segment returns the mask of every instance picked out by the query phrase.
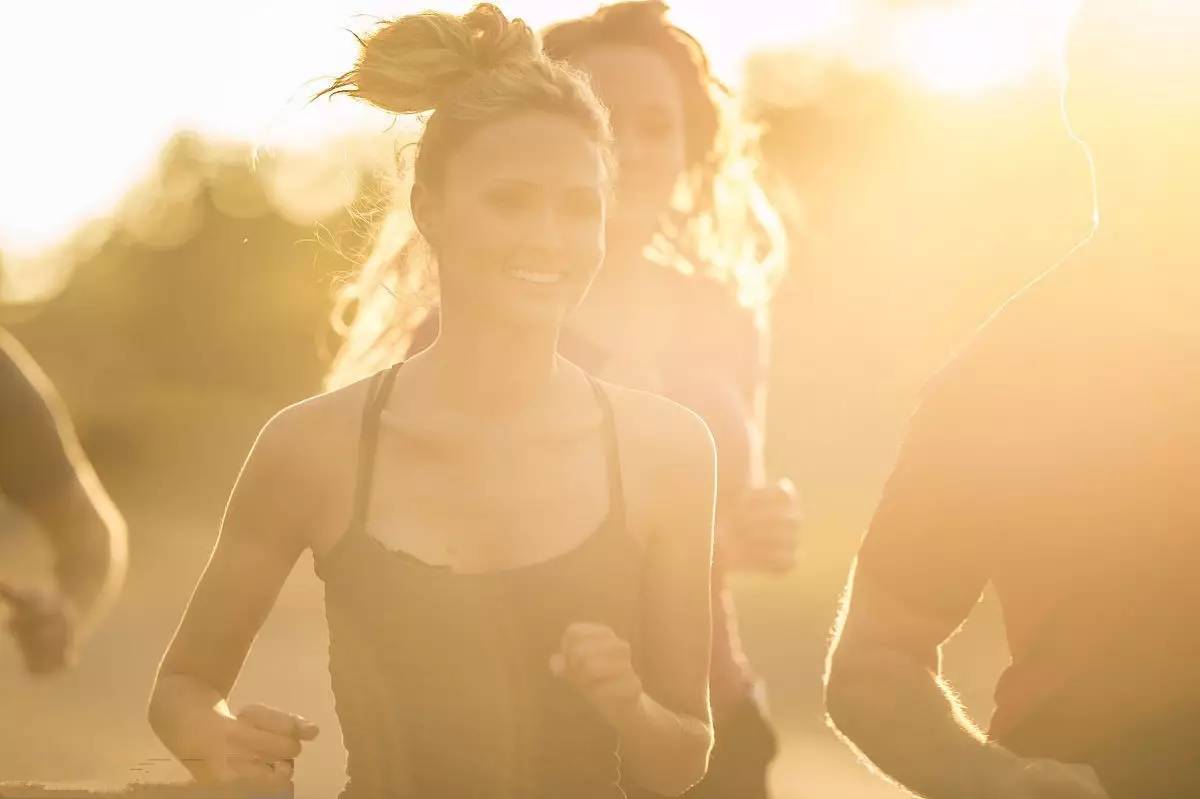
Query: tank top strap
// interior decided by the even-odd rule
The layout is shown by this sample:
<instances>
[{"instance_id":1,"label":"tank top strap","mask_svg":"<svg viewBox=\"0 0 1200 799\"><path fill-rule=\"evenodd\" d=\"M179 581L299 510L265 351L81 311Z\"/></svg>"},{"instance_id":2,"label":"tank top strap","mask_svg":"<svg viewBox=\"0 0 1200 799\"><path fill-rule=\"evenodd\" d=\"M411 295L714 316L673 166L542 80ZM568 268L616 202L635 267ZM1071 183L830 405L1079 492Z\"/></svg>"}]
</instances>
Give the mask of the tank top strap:
<instances>
[{"instance_id":1,"label":"tank top strap","mask_svg":"<svg viewBox=\"0 0 1200 799\"><path fill-rule=\"evenodd\" d=\"M613 407L609 394L601 382L589 374L588 377L603 415L603 419L609 500L610 517L618 528L625 525L625 501L619 444Z\"/></svg>"},{"instance_id":2,"label":"tank top strap","mask_svg":"<svg viewBox=\"0 0 1200 799\"><path fill-rule=\"evenodd\" d=\"M371 382L360 425L360 433L350 532L360 530L365 522L374 482L374 470L382 411L389 396L401 363L397 363L386 370L379 372Z\"/></svg>"}]
</instances>

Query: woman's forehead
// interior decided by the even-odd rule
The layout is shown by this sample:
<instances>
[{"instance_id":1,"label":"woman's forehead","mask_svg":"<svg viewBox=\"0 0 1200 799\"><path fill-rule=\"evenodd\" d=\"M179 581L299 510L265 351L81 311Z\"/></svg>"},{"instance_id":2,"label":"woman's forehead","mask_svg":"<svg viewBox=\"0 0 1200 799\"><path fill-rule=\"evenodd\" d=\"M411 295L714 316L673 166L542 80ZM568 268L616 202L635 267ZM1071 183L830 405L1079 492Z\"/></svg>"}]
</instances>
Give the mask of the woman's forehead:
<instances>
[{"instance_id":1,"label":"woman's forehead","mask_svg":"<svg viewBox=\"0 0 1200 799\"><path fill-rule=\"evenodd\" d=\"M679 86L667 60L654 50L644 46L623 44L604 44L589 48L571 58L573 64L587 73L594 90L610 108L620 106L631 110L657 106L669 108L678 106L681 102Z\"/></svg>"},{"instance_id":2,"label":"woman's forehead","mask_svg":"<svg viewBox=\"0 0 1200 799\"><path fill-rule=\"evenodd\" d=\"M580 123L561 114L530 110L485 125L471 135L452 154L447 164L447 181L462 180L481 182L496 180L515 180L546 185L595 187L603 189L608 180L604 166L602 145L594 140Z\"/></svg>"}]
</instances>

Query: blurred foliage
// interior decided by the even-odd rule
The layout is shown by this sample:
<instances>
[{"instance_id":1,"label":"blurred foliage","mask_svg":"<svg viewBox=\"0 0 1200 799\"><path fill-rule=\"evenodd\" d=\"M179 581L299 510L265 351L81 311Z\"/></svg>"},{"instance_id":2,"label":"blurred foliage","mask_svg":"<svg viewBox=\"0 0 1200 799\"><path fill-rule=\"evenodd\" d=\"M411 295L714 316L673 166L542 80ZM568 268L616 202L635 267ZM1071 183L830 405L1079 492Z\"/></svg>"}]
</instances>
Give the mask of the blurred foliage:
<instances>
[{"instance_id":1,"label":"blurred foliage","mask_svg":"<svg viewBox=\"0 0 1200 799\"><path fill-rule=\"evenodd\" d=\"M369 195L371 174L326 167L322 184L318 157L294 158L289 170L280 169L281 156L254 163L249 146L205 141L181 133L165 148L152 175L127 195L110 219L94 221L88 245L66 250L71 278L62 291L41 305L6 309L9 324L51 376L67 400L87 448L118 497L128 496L135 507L145 495L203 498L228 490L230 464L243 455L253 432L270 412L316 391L333 342L326 336L329 299L336 277L354 268L351 259L366 243L349 210L357 195Z\"/></svg>"}]
</instances>

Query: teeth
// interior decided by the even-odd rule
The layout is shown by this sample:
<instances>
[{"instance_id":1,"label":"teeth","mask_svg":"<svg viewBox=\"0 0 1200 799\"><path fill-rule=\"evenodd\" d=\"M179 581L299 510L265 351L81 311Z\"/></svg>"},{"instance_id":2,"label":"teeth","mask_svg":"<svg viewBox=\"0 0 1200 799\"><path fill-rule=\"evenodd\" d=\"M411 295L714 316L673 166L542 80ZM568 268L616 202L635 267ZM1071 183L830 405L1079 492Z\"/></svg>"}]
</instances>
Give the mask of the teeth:
<instances>
[{"instance_id":1,"label":"teeth","mask_svg":"<svg viewBox=\"0 0 1200 799\"><path fill-rule=\"evenodd\" d=\"M538 272L515 269L509 269L508 274L513 277L527 282L546 285L558 283L562 280L563 274L556 272Z\"/></svg>"}]
</instances>

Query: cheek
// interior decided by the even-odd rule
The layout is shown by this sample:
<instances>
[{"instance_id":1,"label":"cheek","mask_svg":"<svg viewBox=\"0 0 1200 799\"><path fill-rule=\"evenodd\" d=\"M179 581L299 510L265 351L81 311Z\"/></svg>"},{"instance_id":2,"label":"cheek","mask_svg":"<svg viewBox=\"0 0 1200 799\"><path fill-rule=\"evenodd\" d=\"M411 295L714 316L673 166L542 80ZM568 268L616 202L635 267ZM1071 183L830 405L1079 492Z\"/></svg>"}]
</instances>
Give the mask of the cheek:
<instances>
[{"instance_id":1,"label":"cheek","mask_svg":"<svg viewBox=\"0 0 1200 799\"><path fill-rule=\"evenodd\" d=\"M672 185L686 167L686 144L681 136L667 138L659 149L658 156L656 160L660 165L660 169L665 178L669 178Z\"/></svg>"},{"instance_id":2,"label":"cheek","mask_svg":"<svg viewBox=\"0 0 1200 799\"><path fill-rule=\"evenodd\" d=\"M443 260L467 269L476 268L492 263L513 249L513 226L510 221L504 219L494 210L482 204L469 204L463 203L447 209L444 241L440 250Z\"/></svg>"},{"instance_id":3,"label":"cheek","mask_svg":"<svg viewBox=\"0 0 1200 799\"><path fill-rule=\"evenodd\" d=\"M626 202L632 201L640 206L647 203L663 205L668 202L679 179L686 167L686 156L683 143L669 138L646 147L643 151L646 157L636 170L636 175L624 192Z\"/></svg>"},{"instance_id":4,"label":"cheek","mask_svg":"<svg viewBox=\"0 0 1200 799\"><path fill-rule=\"evenodd\" d=\"M583 226L571 237L571 259L576 267L591 273L598 271L603 261L605 254L605 224L603 218Z\"/></svg>"},{"instance_id":5,"label":"cheek","mask_svg":"<svg viewBox=\"0 0 1200 799\"><path fill-rule=\"evenodd\" d=\"M639 149L649 157L645 167L661 175L677 175L684 167L687 155L687 145L683 119L677 119L652 133L648 132L643 133Z\"/></svg>"}]
</instances>

